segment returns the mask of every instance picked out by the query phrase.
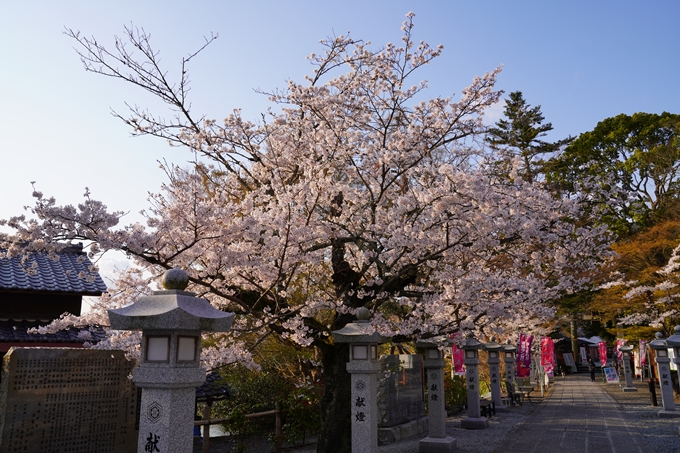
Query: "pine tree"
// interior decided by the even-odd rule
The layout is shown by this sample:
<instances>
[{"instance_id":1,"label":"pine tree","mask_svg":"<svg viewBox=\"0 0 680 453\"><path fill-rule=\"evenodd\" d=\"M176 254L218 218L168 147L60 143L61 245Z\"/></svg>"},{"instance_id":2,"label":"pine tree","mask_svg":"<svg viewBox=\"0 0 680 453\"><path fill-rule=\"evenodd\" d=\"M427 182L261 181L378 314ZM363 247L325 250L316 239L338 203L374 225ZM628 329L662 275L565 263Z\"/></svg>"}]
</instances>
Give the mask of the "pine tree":
<instances>
[{"instance_id":1,"label":"pine tree","mask_svg":"<svg viewBox=\"0 0 680 453\"><path fill-rule=\"evenodd\" d=\"M544 161L542 157L558 151L574 139L570 137L551 143L540 139L553 129L552 123L543 123L544 119L540 105L532 108L524 99L521 91L511 92L507 100L504 113L505 118L498 121L495 126L488 128L486 141L496 153L501 155L499 161L506 166L501 169L506 175L514 159L520 159L519 176L527 182L534 182L538 180L543 172Z\"/></svg>"}]
</instances>

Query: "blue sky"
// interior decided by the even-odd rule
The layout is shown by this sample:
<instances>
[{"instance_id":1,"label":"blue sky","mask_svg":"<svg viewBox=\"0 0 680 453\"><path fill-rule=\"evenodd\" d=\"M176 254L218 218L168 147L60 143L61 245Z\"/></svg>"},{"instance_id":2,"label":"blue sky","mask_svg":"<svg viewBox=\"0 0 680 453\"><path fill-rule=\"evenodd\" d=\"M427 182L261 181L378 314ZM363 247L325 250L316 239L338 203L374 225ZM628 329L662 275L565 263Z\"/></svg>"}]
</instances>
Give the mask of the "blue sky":
<instances>
[{"instance_id":1,"label":"blue sky","mask_svg":"<svg viewBox=\"0 0 680 453\"><path fill-rule=\"evenodd\" d=\"M110 108L124 112L125 102L162 109L148 94L122 82L84 72L72 46L76 44L61 32L68 26L111 46L114 34L121 35L126 24L144 27L171 75L177 71L180 58L200 46L204 36L214 32L220 35L190 66L194 112L221 119L234 108L242 108L246 117L255 120L268 105L266 99L252 89L270 90L284 86L287 79L301 80L311 69L304 56L320 50L319 39L335 34L351 33L378 46L400 40L400 26L407 11L416 12L415 38L444 46L444 54L420 74L430 81L432 96L459 93L476 76L504 64L497 87L508 92L520 90L531 105L541 105L547 121L553 122L555 140L590 130L601 120L620 113L680 111L680 94L677 83L680 72L680 1L574 1L564 2L492 0L486 1L424 0L264 1L102 1L82 0L38 1L4 2L0 16L0 126L2 163L0 219L22 213L22 206L32 203L30 182L62 203L79 203L85 187L112 209L130 211L129 222L141 219L136 213L146 207L147 192L157 191L164 179L156 161L162 159L181 164L193 156L154 138L131 138L125 125L110 114ZM503 109L500 105L491 115L495 121Z\"/></svg>"}]
</instances>

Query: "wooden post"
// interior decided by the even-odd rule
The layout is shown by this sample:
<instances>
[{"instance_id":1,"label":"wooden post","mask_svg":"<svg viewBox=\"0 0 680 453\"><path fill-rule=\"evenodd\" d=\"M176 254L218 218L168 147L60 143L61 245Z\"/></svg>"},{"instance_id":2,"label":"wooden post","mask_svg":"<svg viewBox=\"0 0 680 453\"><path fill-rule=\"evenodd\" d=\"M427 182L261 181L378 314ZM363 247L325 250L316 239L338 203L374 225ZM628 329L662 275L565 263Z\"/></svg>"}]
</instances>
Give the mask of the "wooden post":
<instances>
[{"instance_id":1,"label":"wooden post","mask_svg":"<svg viewBox=\"0 0 680 453\"><path fill-rule=\"evenodd\" d=\"M275 403L276 417L275 427L276 431L276 448L279 449L281 448L283 440L282 437L282 423L279 403L278 401Z\"/></svg>"},{"instance_id":2,"label":"wooden post","mask_svg":"<svg viewBox=\"0 0 680 453\"><path fill-rule=\"evenodd\" d=\"M204 424L203 433L203 453L208 453L210 446L210 423ZM210 422L211 417L211 410L212 400L208 399L204 408L203 413L203 420Z\"/></svg>"}]
</instances>

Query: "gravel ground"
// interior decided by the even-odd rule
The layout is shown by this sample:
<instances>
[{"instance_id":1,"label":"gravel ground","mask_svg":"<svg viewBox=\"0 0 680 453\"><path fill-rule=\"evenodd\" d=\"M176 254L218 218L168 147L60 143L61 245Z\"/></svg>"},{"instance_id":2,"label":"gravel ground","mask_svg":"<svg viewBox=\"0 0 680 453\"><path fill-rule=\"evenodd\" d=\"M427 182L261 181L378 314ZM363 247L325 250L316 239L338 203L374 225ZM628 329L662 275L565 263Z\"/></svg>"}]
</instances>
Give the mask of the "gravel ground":
<instances>
[{"instance_id":1,"label":"gravel ground","mask_svg":"<svg viewBox=\"0 0 680 453\"><path fill-rule=\"evenodd\" d=\"M601 384L605 391L621 406L628 421L637 428L640 436L644 438L647 444L653 451L661 453L680 453L680 439L679 435L680 423L680 418L661 418L657 415L662 408L660 391L657 386L657 398L659 406L652 406L648 383L637 380L633 383L639 392L623 392L617 384ZM676 400L676 410L680 402Z\"/></svg>"},{"instance_id":2,"label":"gravel ground","mask_svg":"<svg viewBox=\"0 0 680 453\"><path fill-rule=\"evenodd\" d=\"M634 384L639 392L623 392L617 384L599 384L623 410L627 421L636 428L652 450L661 453L680 453L680 439L679 434L680 418L660 418L657 413L663 408L651 406L647 382L636 381ZM456 452L467 453L487 453L502 452L504 438L525 420L538 406L543 398L531 396L536 405L532 405L527 402L522 406L513 407L506 411L500 412L490 419L489 427L481 431L460 429L460 421L468 416L464 411L447 418L447 433L456 440L457 445ZM417 453L419 440L425 435L418 435L379 448L379 453ZM225 453L234 451L228 438L212 439L210 453ZM272 451L265 439L250 439L248 453L264 453ZM314 453L317 447L313 444L308 446L279 450L299 453ZM197 445L193 453L202 453L201 445ZM661 403L660 394L657 388L659 404Z\"/></svg>"}]
</instances>

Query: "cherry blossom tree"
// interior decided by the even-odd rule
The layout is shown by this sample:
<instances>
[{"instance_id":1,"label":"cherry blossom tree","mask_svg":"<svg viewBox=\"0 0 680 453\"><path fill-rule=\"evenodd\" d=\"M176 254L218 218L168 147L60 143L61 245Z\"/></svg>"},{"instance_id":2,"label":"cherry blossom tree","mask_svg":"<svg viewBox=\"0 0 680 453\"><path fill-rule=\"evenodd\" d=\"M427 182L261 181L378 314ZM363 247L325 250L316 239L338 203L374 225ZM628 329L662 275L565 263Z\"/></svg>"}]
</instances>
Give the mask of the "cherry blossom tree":
<instances>
[{"instance_id":1,"label":"cherry blossom tree","mask_svg":"<svg viewBox=\"0 0 680 453\"><path fill-rule=\"evenodd\" d=\"M671 335L675 326L680 322L680 293L678 289L680 281L680 245L673 250L670 258L665 266L654 273L652 277L657 282L646 282L647 284L635 281L620 283L632 288L624 295L624 299L631 301L633 305L632 309L618 322L623 325L646 325L660 329L665 336Z\"/></svg>"},{"instance_id":2,"label":"cherry blossom tree","mask_svg":"<svg viewBox=\"0 0 680 453\"><path fill-rule=\"evenodd\" d=\"M350 322L359 306L371 309L373 327L398 342L472 329L479 334L514 335L518 329L535 329L554 313L545 302L588 285L587 275L605 253L609 238L604 229L579 226L579 199L557 199L536 183L494 175L493 156L484 153L482 116L485 109L500 99L494 85L499 68L476 79L457 97L424 97L428 82L411 82L416 72L440 55L442 49L413 41L413 14L406 16L401 44L370 50L370 44L344 35L323 41L323 53L309 56L315 71L302 83L290 81L285 89L267 94L274 105L258 122L247 121L236 109L221 122L192 114L187 100L188 80L184 60L178 84L170 83L144 30L126 29L126 41L117 37L114 51L69 29L68 33L81 46L80 54L86 69L138 85L166 102L176 115L168 120L133 106L127 116L119 115L139 135L153 135L185 147L198 157L190 168L164 164L169 181L151 198L146 225L118 226L122 213L112 212L88 194L79 206L62 206L38 192L32 218L18 217L6 221L17 233L1 237L8 254L30 253L74 240L88 241L92 254L121 249L155 276L172 266L188 270L192 290L221 308L237 313L234 331L203 353L210 368L232 360L250 360L242 339L275 335L293 343L319 348L323 367L322 430L318 447L319 452L349 452L350 397L347 346L333 343L330 333ZM140 272L128 272L116 285L118 292L105 298L89 319L68 318L56 323L107 322L104 309L129 304L146 285Z\"/></svg>"}]
</instances>

